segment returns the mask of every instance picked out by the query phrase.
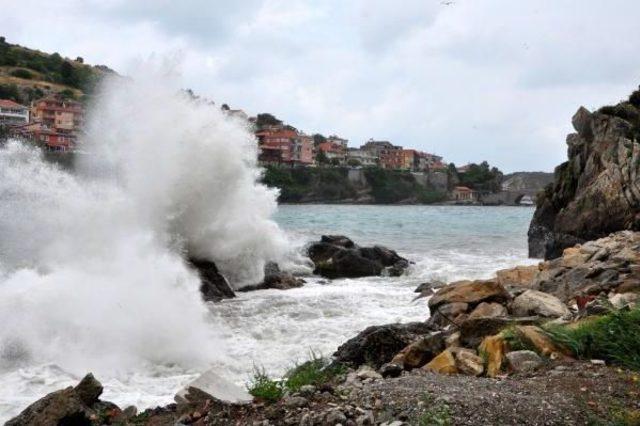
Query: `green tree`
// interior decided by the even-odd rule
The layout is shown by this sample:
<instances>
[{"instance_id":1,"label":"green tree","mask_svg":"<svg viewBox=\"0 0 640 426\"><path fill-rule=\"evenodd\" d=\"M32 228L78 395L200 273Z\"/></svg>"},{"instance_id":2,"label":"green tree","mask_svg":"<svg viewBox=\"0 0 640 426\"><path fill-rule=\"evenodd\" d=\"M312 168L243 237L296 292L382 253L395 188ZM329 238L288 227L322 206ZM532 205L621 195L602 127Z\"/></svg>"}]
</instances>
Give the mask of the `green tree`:
<instances>
[{"instance_id":1,"label":"green tree","mask_svg":"<svg viewBox=\"0 0 640 426\"><path fill-rule=\"evenodd\" d=\"M327 157L325 152L319 149L316 155L316 160L317 164L322 165L324 165L328 163L329 161L328 157Z\"/></svg>"},{"instance_id":2,"label":"green tree","mask_svg":"<svg viewBox=\"0 0 640 426\"><path fill-rule=\"evenodd\" d=\"M316 146L327 141L326 137L321 134L317 133L312 136L313 137L314 145L316 145Z\"/></svg>"},{"instance_id":3,"label":"green tree","mask_svg":"<svg viewBox=\"0 0 640 426\"><path fill-rule=\"evenodd\" d=\"M61 81L64 84L72 87L79 88L80 86L80 79L78 74L74 66L68 61L64 61L62 64L60 69Z\"/></svg>"},{"instance_id":4,"label":"green tree","mask_svg":"<svg viewBox=\"0 0 640 426\"><path fill-rule=\"evenodd\" d=\"M266 113L261 113L257 115L256 120L256 125L259 129L260 128L267 125L281 125L282 121L278 119L274 116L272 114Z\"/></svg>"}]
</instances>

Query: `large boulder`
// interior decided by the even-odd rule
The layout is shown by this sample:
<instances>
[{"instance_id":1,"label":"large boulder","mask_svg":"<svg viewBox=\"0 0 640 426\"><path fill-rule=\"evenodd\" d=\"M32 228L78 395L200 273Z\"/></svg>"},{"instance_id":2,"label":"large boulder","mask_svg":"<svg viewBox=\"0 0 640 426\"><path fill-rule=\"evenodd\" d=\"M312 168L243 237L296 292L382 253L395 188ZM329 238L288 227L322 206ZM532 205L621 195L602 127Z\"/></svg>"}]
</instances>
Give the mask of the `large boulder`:
<instances>
[{"instance_id":1,"label":"large boulder","mask_svg":"<svg viewBox=\"0 0 640 426\"><path fill-rule=\"evenodd\" d=\"M340 346L333 355L335 360L339 362L357 366L368 364L376 368L380 368L384 364L390 362L395 355L418 338L431 332L431 329L424 323L417 322L405 324L391 324L369 327Z\"/></svg>"},{"instance_id":2,"label":"large boulder","mask_svg":"<svg viewBox=\"0 0 640 426\"><path fill-rule=\"evenodd\" d=\"M554 318L566 317L571 314L566 305L558 298L550 294L534 290L528 290L515 298L511 304L511 311L513 315L523 317L536 315L541 317Z\"/></svg>"},{"instance_id":3,"label":"large boulder","mask_svg":"<svg viewBox=\"0 0 640 426\"><path fill-rule=\"evenodd\" d=\"M199 399L214 399L222 402L237 403L248 403L252 401L252 396L244 389L228 381L220 376L213 370L208 370L182 389L174 396L174 400L180 404L197 401Z\"/></svg>"},{"instance_id":4,"label":"large boulder","mask_svg":"<svg viewBox=\"0 0 640 426\"><path fill-rule=\"evenodd\" d=\"M506 354L506 358L510 367L514 372L521 373L527 373L532 372L539 368L543 365L543 359L536 353L529 350L521 350L517 351L513 351Z\"/></svg>"},{"instance_id":5,"label":"large boulder","mask_svg":"<svg viewBox=\"0 0 640 426\"><path fill-rule=\"evenodd\" d=\"M88 373L75 388L71 387L53 392L47 395L30 405L17 416L6 423L7 426L28 426L32 425L45 426L73 425L84 426L93 425L95 420L100 416L114 416L121 413L118 407L111 403L103 402L98 399L102 392L102 386L92 375Z\"/></svg>"},{"instance_id":6,"label":"large boulder","mask_svg":"<svg viewBox=\"0 0 640 426\"><path fill-rule=\"evenodd\" d=\"M200 291L205 301L210 301L217 302L223 299L234 298L235 294L225 277L220 273L215 263L209 260L190 257L188 259L188 263L199 275L201 282Z\"/></svg>"},{"instance_id":7,"label":"large boulder","mask_svg":"<svg viewBox=\"0 0 640 426\"><path fill-rule=\"evenodd\" d=\"M320 241L311 244L308 248L308 255L315 265L314 273L329 278L353 278L371 276L378 276L384 274L395 276L401 275L409 267L409 262L394 251L382 246L364 247L359 247L351 240L344 236L322 236Z\"/></svg>"},{"instance_id":8,"label":"large boulder","mask_svg":"<svg viewBox=\"0 0 640 426\"><path fill-rule=\"evenodd\" d=\"M429 307L432 313L441 305L458 302L466 303L474 306L482 302L494 302L503 303L510 300L511 296L502 285L495 280L478 280L476 281L462 281L453 283L445 287L440 288L429 301Z\"/></svg>"},{"instance_id":9,"label":"large boulder","mask_svg":"<svg viewBox=\"0 0 640 426\"><path fill-rule=\"evenodd\" d=\"M421 367L429 361L435 356L445 349L445 333L441 332L434 332L417 339L393 357L391 364L401 365L408 370Z\"/></svg>"},{"instance_id":10,"label":"large boulder","mask_svg":"<svg viewBox=\"0 0 640 426\"><path fill-rule=\"evenodd\" d=\"M602 237L620 230L640 230L640 224L640 110L629 102L623 102L615 106L602 108L592 113L582 107L577 111L572 120L576 132L567 136L568 160L556 168L553 182L537 197L537 207L528 231L530 256L551 259L561 256L564 248Z\"/></svg>"},{"instance_id":11,"label":"large boulder","mask_svg":"<svg viewBox=\"0 0 640 426\"><path fill-rule=\"evenodd\" d=\"M435 357L428 363L422 367L423 370L432 372L440 374L457 374L458 372L455 359L453 354L449 350L445 350Z\"/></svg>"}]
</instances>

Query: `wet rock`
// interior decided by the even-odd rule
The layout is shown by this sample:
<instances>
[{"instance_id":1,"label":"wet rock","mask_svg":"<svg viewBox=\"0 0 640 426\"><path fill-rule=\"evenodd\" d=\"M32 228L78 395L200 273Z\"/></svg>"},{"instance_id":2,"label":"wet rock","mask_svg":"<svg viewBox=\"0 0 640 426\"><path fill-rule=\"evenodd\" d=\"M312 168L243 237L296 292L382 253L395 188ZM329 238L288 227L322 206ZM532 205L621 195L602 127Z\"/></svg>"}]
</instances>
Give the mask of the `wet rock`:
<instances>
[{"instance_id":1,"label":"wet rock","mask_svg":"<svg viewBox=\"0 0 640 426\"><path fill-rule=\"evenodd\" d=\"M376 368L380 368L383 364L390 362L393 357L404 348L422 335L428 334L431 330L426 323L417 323L399 324L390 324L386 325L369 327L357 335L340 346L334 354L336 361L357 366L364 364L368 364Z\"/></svg>"},{"instance_id":2,"label":"wet rock","mask_svg":"<svg viewBox=\"0 0 640 426\"><path fill-rule=\"evenodd\" d=\"M291 273L281 271L277 263L273 262L268 262L265 266L263 282L257 285L246 286L238 290L244 292L249 291L269 289L274 289L283 290L301 287L304 285L305 281L292 275Z\"/></svg>"},{"instance_id":3,"label":"wet rock","mask_svg":"<svg viewBox=\"0 0 640 426\"><path fill-rule=\"evenodd\" d=\"M448 303L461 302L475 305L481 302L505 302L510 299L510 295L501 284L494 280L483 281L479 280L477 281L462 281L453 283L440 289L429 301L429 307L432 313L438 307Z\"/></svg>"},{"instance_id":4,"label":"wet rock","mask_svg":"<svg viewBox=\"0 0 640 426\"><path fill-rule=\"evenodd\" d=\"M236 296L225 277L220 273L215 263L209 260L190 257L188 261L189 266L196 270L200 278L201 282L200 291L205 301L210 301L217 302L223 299L232 298Z\"/></svg>"},{"instance_id":5,"label":"wet rock","mask_svg":"<svg viewBox=\"0 0 640 426\"><path fill-rule=\"evenodd\" d=\"M49 394L30 405L17 416L7 422L5 426L52 425L93 425L92 419L96 417L96 411L90 406L96 404L102 391L102 385L89 373L76 388L70 387ZM108 405L117 408L113 403ZM85 401L92 403L88 405Z\"/></svg>"},{"instance_id":6,"label":"wet rock","mask_svg":"<svg viewBox=\"0 0 640 426\"><path fill-rule=\"evenodd\" d=\"M529 350L521 350L517 351L513 351L506 354L506 358L510 367L514 372L521 373L525 373L532 372L539 368L543 365L543 361L537 353Z\"/></svg>"},{"instance_id":7,"label":"wet rock","mask_svg":"<svg viewBox=\"0 0 640 426\"><path fill-rule=\"evenodd\" d=\"M94 378L93 374L90 373L85 376L75 388L75 392L83 403L88 406L92 406L94 404L99 400L99 396L102 394L103 390L102 384Z\"/></svg>"},{"instance_id":8,"label":"wet rock","mask_svg":"<svg viewBox=\"0 0 640 426\"><path fill-rule=\"evenodd\" d=\"M445 350L431 360L429 363L421 368L426 371L431 371L440 374L456 374L458 371L456 365L455 359L452 353L448 350Z\"/></svg>"},{"instance_id":9,"label":"wet rock","mask_svg":"<svg viewBox=\"0 0 640 426\"><path fill-rule=\"evenodd\" d=\"M393 276L400 276L409 265L408 261L400 256L394 251L382 246L364 247L359 247L346 237L342 236L323 236L320 241L310 245L308 249L308 255L315 265L314 273L330 278L352 278L368 276L377 276L383 273Z\"/></svg>"},{"instance_id":10,"label":"wet rock","mask_svg":"<svg viewBox=\"0 0 640 426\"><path fill-rule=\"evenodd\" d=\"M515 298L510 306L512 314L516 316L529 316L536 315L549 318L557 318L570 316L570 312L566 305L559 299L553 295L534 290L527 290L522 294Z\"/></svg>"}]
</instances>

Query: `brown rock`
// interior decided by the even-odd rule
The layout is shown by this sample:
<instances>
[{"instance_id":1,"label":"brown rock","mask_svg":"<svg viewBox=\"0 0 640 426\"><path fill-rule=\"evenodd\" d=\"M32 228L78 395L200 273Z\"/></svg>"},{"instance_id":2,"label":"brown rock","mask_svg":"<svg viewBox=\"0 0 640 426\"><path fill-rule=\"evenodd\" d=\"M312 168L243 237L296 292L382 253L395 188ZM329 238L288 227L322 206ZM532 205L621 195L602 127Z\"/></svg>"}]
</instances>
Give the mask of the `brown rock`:
<instances>
[{"instance_id":1,"label":"brown rock","mask_svg":"<svg viewBox=\"0 0 640 426\"><path fill-rule=\"evenodd\" d=\"M488 280L486 281L479 280L475 281L459 281L442 288L429 300L429 306L432 314L435 308L448 303L461 302L475 305L484 301L505 302L510 299L510 296L503 286L495 280Z\"/></svg>"},{"instance_id":2,"label":"brown rock","mask_svg":"<svg viewBox=\"0 0 640 426\"><path fill-rule=\"evenodd\" d=\"M564 267L573 268L581 265L585 263L591 256L591 255L580 250L580 246L565 248L562 255L561 265Z\"/></svg>"},{"instance_id":3,"label":"brown rock","mask_svg":"<svg viewBox=\"0 0 640 426\"><path fill-rule=\"evenodd\" d=\"M492 303L482 302L472 311L468 318L472 319L484 317L506 317L508 314L507 308L498 303Z\"/></svg>"},{"instance_id":4,"label":"brown rock","mask_svg":"<svg viewBox=\"0 0 640 426\"><path fill-rule=\"evenodd\" d=\"M514 268L501 270L497 271L497 281L504 286L516 286L529 287L532 283L539 270L539 265L531 265L529 266L518 266Z\"/></svg>"},{"instance_id":5,"label":"brown rock","mask_svg":"<svg viewBox=\"0 0 640 426\"><path fill-rule=\"evenodd\" d=\"M516 331L523 340L524 340L534 348L536 352L544 356L547 356L553 358L561 357L562 352L558 346L554 344L552 340L545 334L543 330L536 326L530 325L526 325L522 326L517 326Z\"/></svg>"},{"instance_id":6,"label":"brown rock","mask_svg":"<svg viewBox=\"0 0 640 426\"><path fill-rule=\"evenodd\" d=\"M484 362L482 358L476 354L475 350L462 348L458 348L455 352L455 360L457 369L460 373L468 375L477 376L481 375L484 371Z\"/></svg>"},{"instance_id":7,"label":"brown rock","mask_svg":"<svg viewBox=\"0 0 640 426\"><path fill-rule=\"evenodd\" d=\"M438 355L422 368L422 369L426 371L430 371L441 374L456 374L458 371L456 365L455 359L453 355L449 350L445 350Z\"/></svg>"},{"instance_id":8,"label":"brown rock","mask_svg":"<svg viewBox=\"0 0 640 426\"><path fill-rule=\"evenodd\" d=\"M505 352L506 352L506 343L503 337L500 334L486 337L479 346L479 352L485 354L487 360L486 373L488 377L496 377L500 373Z\"/></svg>"},{"instance_id":9,"label":"brown rock","mask_svg":"<svg viewBox=\"0 0 640 426\"><path fill-rule=\"evenodd\" d=\"M537 315L550 318L556 318L569 316L570 312L566 305L558 298L550 294L535 290L528 290L516 297L511 305L511 311L514 316L524 316Z\"/></svg>"},{"instance_id":10,"label":"brown rock","mask_svg":"<svg viewBox=\"0 0 640 426\"><path fill-rule=\"evenodd\" d=\"M403 365L405 369L411 369L421 367L444 349L445 345L444 340L444 333L440 332L436 332L417 340L406 347L392 359L391 363L394 363Z\"/></svg>"}]
</instances>

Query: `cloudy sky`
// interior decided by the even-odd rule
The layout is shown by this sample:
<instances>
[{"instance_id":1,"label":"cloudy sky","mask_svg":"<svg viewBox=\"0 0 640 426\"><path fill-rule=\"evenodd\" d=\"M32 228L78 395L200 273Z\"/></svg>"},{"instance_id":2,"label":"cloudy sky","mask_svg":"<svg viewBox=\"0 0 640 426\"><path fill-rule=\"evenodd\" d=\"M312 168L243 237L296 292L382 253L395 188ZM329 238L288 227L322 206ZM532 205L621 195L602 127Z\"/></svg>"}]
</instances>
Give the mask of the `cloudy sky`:
<instances>
[{"instance_id":1,"label":"cloudy sky","mask_svg":"<svg viewBox=\"0 0 640 426\"><path fill-rule=\"evenodd\" d=\"M184 86L218 102L244 109L249 113L269 112L307 132L335 133L349 139L352 147L370 138L387 139L399 145L435 152L456 163L486 160L506 171L523 170L551 170L566 157L564 138L570 130L570 117L581 104L593 108L622 99L640 84L640 2L636 0L299 0L20 0L1 0L0 33L12 42L71 57L82 56L91 64L105 64L126 75L135 63L154 54L180 58Z\"/></svg>"}]
</instances>

